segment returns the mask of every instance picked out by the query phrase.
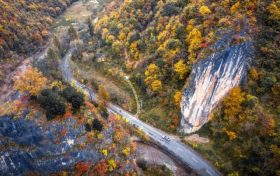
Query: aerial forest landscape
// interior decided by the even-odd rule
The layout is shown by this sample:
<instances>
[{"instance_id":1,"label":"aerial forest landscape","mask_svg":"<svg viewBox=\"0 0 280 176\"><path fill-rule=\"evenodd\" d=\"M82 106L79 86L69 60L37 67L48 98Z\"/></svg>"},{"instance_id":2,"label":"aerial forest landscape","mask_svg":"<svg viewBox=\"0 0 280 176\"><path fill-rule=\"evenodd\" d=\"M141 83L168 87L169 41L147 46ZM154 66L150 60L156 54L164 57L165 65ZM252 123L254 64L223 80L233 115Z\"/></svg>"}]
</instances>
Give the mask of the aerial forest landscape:
<instances>
[{"instance_id":1,"label":"aerial forest landscape","mask_svg":"<svg viewBox=\"0 0 280 176\"><path fill-rule=\"evenodd\" d=\"M280 0L0 0L0 176L157 176L280 176Z\"/></svg>"}]
</instances>

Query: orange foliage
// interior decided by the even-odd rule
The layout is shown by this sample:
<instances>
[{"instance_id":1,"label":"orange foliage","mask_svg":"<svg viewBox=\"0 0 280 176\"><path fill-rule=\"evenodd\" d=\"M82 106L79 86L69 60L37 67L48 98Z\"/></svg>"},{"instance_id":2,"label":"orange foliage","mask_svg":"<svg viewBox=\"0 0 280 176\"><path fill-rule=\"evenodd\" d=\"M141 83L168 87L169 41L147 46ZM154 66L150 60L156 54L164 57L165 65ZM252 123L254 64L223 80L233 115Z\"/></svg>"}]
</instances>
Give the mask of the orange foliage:
<instances>
[{"instance_id":1,"label":"orange foliage","mask_svg":"<svg viewBox=\"0 0 280 176\"><path fill-rule=\"evenodd\" d=\"M132 151L136 151L137 147L137 146L136 142L132 142L131 145L131 149Z\"/></svg>"},{"instance_id":2,"label":"orange foliage","mask_svg":"<svg viewBox=\"0 0 280 176\"><path fill-rule=\"evenodd\" d=\"M20 91L29 93L32 95L38 95L39 93L46 84L47 83L47 79L44 77L43 76L41 72L36 68L29 67L22 73L21 73L15 81L14 84L15 89Z\"/></svg>"},{"instance_id":3,"label":"orange foliage","mask_svg":"<svg viewBox=\"0 0 280 176\"><path fill-rule=\"evenodd\" d=\"M118 126L115 128L114 139L116 142L121 140L121 139L123 135L120 127Z\"/></svg>"}]
</instances>

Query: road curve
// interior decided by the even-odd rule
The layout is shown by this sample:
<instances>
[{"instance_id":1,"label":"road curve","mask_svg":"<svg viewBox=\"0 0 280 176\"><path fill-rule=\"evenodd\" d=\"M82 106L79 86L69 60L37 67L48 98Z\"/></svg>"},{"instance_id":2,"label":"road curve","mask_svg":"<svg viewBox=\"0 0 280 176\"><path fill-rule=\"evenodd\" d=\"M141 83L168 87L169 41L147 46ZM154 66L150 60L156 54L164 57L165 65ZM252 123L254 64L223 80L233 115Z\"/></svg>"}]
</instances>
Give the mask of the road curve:
<instances>
[{"instance_id":1,"label":"road curve","mask_svg":"<svg viewBox=\"0 0 280 176\"><path fill-rule=\"evenodd\" d=\"M205 160L197 153L192 149L179 141L173 140L169 137L172 140L168 141L163 138L163 136L169 136L168 134L147 124L143 122L137 118L132 114L118 106L111 103L109 103L107 107L109 111L116 113L122 116L127 119L129 123L135 126L142 131L148 136L155 141L155 142L166 150L180 161L185 164L192 169L196 171L199 175L212 176L216 176L221 175L212 165ZM69 59L71 58L72 54L75 50L74 48L70 48L62 59L61 62L60 67L64 78L68 83L73 84L77 88L83 90L83 92L89 96L92 101L97 101L97 97L95 93L90 89L86 86L81 83L76 79L74 78L69 69Z\"/></svg>"}]
</instances>

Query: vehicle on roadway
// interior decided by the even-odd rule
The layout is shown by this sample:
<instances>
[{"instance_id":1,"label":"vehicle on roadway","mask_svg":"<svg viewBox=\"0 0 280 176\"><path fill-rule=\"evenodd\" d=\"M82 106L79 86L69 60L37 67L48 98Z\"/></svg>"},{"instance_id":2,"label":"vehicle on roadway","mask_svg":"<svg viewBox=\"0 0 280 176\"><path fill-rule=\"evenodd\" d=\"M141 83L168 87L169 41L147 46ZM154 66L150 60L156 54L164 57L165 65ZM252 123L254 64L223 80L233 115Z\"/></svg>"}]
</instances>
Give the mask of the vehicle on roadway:
<instances>
[{"instance_id":1,"label":"vehicle on roadway","mask_svg":"<svg viewBox=\"0 0 280 176\"><path fill-rule=\"evenodd\" d=\"M170 140L171 139L167 136L165 135L161 136L164 137L162 138L169 142Z\"/></svg>"}]
</instances>

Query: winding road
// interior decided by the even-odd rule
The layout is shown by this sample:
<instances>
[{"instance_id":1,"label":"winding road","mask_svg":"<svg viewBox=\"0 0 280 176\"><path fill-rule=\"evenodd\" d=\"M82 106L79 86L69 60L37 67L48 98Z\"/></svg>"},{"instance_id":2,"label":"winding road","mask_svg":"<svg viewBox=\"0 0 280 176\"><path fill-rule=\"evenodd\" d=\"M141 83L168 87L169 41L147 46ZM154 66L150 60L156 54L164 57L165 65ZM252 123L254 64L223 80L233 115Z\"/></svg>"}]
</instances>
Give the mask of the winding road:
<instances>
[{"instance_id":1,"label":"winding road","mask_svg":"<svg viewBox=\"0 0 280 176\"><path fill-rule=\"evenodd\" d=\"M180 161L192 169L200 175L211 176L216 176L221 175L210 163L205 160L197 153L192 149L179 141L172 139L168 134L145 123L138 119L134 115L118 106L108 102L107 110L111 112L116 113L124 117L128 122L142 131L159 145L171 154ZM70 48L62 59L60 67L64 78L67 82L75 86L79 89L83 90L83 92L89 96L91 100L97 102L97 97L96 93L73 77L69 68L69 61L72 55L76 48ZM171 140L166 140L163 136L168 136Z\"/></svg>"}]
</instances>

